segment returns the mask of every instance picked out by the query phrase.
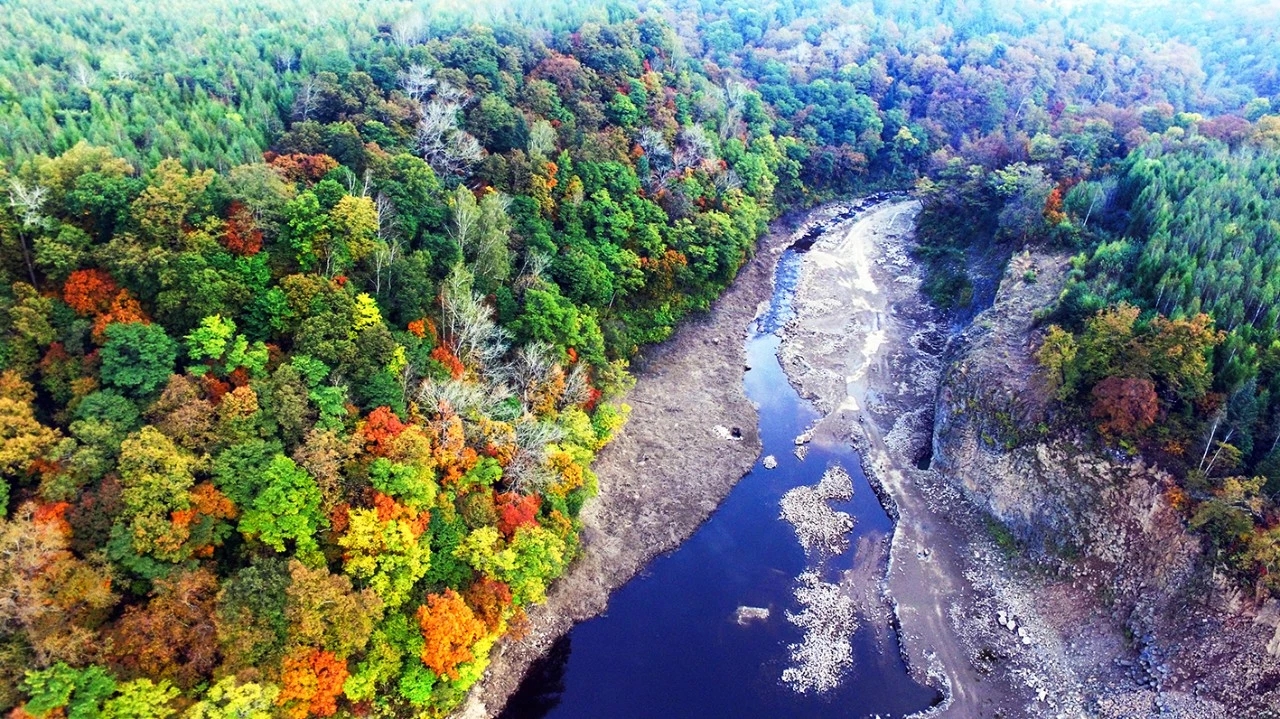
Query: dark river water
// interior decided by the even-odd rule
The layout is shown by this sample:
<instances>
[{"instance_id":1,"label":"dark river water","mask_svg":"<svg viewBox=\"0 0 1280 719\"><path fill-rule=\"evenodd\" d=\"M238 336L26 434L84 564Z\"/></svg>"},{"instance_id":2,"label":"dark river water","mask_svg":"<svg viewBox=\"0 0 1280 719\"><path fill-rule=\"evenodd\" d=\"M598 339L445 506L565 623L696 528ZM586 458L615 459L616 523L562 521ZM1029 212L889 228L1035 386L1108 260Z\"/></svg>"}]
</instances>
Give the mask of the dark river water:
<instances>
[{"instance_id":1,"label":"dark river water","mask_svg":"<svg viewBox=\"0 0 1280 719\"><path fill-rule=\"evenodd\" d=\"M791 525L779 518L781 495L795 486L816 484L829 466L840 464L853 477L853 500L830 505L855 517L851 548L864 536L879 541L891 529L891 522L868 485L855 452L847 446L812 446L803 462L793 454L795 440L819 415L792 390L776 358L777 330L787 321L802 256L789 249L778 263L774 296L767 312L755 322L747 347L750 368L745 377L746 393L759 408L763 456L775 455L778 467L768 471L759 463L732 491L712 517L681 547L652 561L646 570L612 595L605 615L579 624L533 667L502 716L506 719L553 717L557 719L603 719L697 717L898 717L930 706L941 696L909 679L890 627L870 625L864 617L852 638L854 666L838 687L822 694L799 694L780 680L790 662L788 646L801 641L801 630L788 621L786 612L800 609L792 594L799 573L813 568L828 580L852 565L855 549L824 559L806 558ZM738 625L734 612L741 606L770 608L769 618Z\"/></svg>"}]
</instances>

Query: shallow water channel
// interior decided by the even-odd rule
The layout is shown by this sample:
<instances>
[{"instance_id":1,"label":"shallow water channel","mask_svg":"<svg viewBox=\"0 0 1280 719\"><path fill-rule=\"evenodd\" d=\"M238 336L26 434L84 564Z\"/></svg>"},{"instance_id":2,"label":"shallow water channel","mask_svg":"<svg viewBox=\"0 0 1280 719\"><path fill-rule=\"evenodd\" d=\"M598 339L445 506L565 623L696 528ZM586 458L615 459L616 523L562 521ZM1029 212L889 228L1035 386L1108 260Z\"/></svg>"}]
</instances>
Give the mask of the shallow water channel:
<instances>
[{"instance_id":1,"label":"shallow water channel","mask_svg":"<svg viewBox=\"0 0 1280 719\"><path fill-rule=\"evenodd\" d=\"M898 717L927 707L941 697L909 679L893 631L860 618L852 639L853 665L837 687L823 693L798 693L780 679L791 662L789 646L801 641L803 632L786 617L801 608L793 595L799 574L812 569L831 582L852 566L859 540L881 541L892 525L867 483L856 452L847 446L810 445L806 459L796 458L794 440L818 418L818 413L793 390L777 361L778 331L788 319L803 255L788 249L779 260L771 305L755 322L747 347L746 393L759 408L763 456L775 455L779 466L767 470L760 462L739 482L711 518L677 550L655 559L643 572L612 595L605 615L579 624L534 665L502 716L506 719L552 718L760 717ZM834 509L851 514L855 522L848 551L836 556L806 557L792 526L779 517L781 495L796 486L817 484L829 466L842 465L852 476L854 491L851 501L830 503ZM769 618L739 624L735 614L740 606L769 608Z\"/></svg>"}]
</instances>

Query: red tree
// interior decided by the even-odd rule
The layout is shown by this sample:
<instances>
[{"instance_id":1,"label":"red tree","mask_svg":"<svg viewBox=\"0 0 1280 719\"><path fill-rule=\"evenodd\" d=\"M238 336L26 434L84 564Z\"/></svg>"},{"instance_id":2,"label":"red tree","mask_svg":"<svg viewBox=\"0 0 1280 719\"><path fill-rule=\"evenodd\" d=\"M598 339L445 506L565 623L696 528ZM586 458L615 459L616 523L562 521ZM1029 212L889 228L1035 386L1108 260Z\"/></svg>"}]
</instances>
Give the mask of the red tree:
<instances>
[{"instance_id":1,"label":"red tree","mask_svg":"<svg viewBox=\"0 0 1280 719\"><path fill-rule=\"evenodd\" d=\"M490 632L496 632L499 628L504 615L512 604L512 595L509 588L505 583L488 578L482 578L471 585L464 594L464 598L475 614L488 628Z\"/></svg>"},{"instance_id":2,"label":"red tree","mask_svg":"<svg viewBox=\"0 0 1280 719\"><path fill-rule=\"evenodd\" d=\"M398 435L404 431L405 426L393 412L387 406L382 406L373 410L368 417L362 431L365 444L366 451L376 456L386 457L391 450L391 443Z\"/></svg>"},{"instance_id":3,"label":"red tree","mask_svg":"<svg viewBox=\"0 0 1280 719\"><path fill-rule=\"evenodd\" d=\"M524 495L514 492L508 492L496 495L496 508L498 516L498 528L509 539L513 536L518 528L524 526L537 526L536 516L540 505L540 498L536 495Z\"/></svg>"},{"instance_id":4,"label":"red tree","mask_svg":"<svg viewBox=\"0 0 1280 719\"><path fill-rule=\"evenodd\" d=\"M1105 435L1114 435L1133 438L1153 425L1159 409L1154 383L1147 379L1108 377L1097 384L1092 391L1093 404L1091 412L1092 417L1099 420L1098 430Z\"/></svg>"},{"instance_id":5,"label":"red tree","mask_svg":"<svg viewBox=\"0 0 1280 719\"><path fill-rule=\"evenodd\" d=\"M99 269L76 270L70 274L64 284L63 291L63 300L81 316L95 316L107 311L120 290L109 274Z\"/></svg>"},{"instance_id":6,"label":"red tree","mask_svg":"<svg viewBox=\"0 0 1280 719\"><path fill-rule=\"evenodd\" d=\"M282 689L275 702L285 708L285 715L291 719L303 719L308 716L326 717L335 714L337 707L337 698L341 695L344 683L348 676L347 663L331 652L305 648L294 652L285 658L282 675Z\"/></svg>"},{"instance_id":7,"label":"red tree","mask_svg":"<svg viewBox=\"0 0 1280 719\"><path fill-rule=\"evenodd\" d=\"M263 236L262 231L256 227L252 213L244 204L238 201L233 201L230 206L228 214L224 238L224 243L228 250L236 254L244 256L251 256L261 251Z\"/></svg>"}]
</instances>

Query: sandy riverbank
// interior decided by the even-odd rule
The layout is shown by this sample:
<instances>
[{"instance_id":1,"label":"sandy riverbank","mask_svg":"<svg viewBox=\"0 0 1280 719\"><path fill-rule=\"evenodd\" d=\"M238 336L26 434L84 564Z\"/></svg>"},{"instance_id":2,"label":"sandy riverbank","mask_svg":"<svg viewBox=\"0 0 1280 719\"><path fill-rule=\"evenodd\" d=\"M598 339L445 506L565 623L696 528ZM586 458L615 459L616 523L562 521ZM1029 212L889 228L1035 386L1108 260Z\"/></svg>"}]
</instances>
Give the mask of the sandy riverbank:
<instances>
[{"instance_id":1,"label":"sandy riverbank","mask_svg":"<svg viewBox=\"0 0 1280 719\"><path fill-rule=\"evenodd\" d=\"M495 649L490 667L458 715L466 718L496 715L517 687L531 664L577 622L604 612L610 593L638 573L653 557L677 547L703 523L759 456L758 413L744 392L745 340L758 308L771 297L773 270L780 253L799 238L857 205L841 203L816 209L796 220L777 222L759 244L756 255L741 270L736 281L707 314L685 321L671 339L651 349L636 363L638 383L626 399L633 411L622 434L601 453L594 467L600 478L600 495L584 508L583 556L552 586L547 602L529 611L530 631L522 640L503 642Z\"/></svg>"}]
</instances>

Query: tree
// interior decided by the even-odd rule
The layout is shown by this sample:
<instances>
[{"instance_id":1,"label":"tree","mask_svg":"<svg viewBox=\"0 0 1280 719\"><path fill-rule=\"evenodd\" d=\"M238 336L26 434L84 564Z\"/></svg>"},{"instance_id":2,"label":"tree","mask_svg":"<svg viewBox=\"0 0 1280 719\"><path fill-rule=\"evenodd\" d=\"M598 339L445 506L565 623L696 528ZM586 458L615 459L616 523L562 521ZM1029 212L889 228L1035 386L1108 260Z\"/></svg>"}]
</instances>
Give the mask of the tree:
<instances>
[{"instance_id":1,"label":"tree","mask_svg":"<svg viewBox=\"0 0 1280 719\"><path fill-rule=\"evenodd\" d=\"M289 621L286 615L286 592L292 582L287 563L282 559L274 557L259 558L224 581L217 597L217 637L224 660L224 667L229 670L276 665L282 656L289 633Z\"/></svg>"},{"instance_id":2,"label":"tree","mask_svg":"<svg viewBox=\"0 0 1280 719\"><path fill-rule=\"evenodd\" d=\"M1150 371L1183 397L1190 399L1200 397L1207 392L1213 379L1209 359L1209 352L1224 339L1225 333L1213 329L1214 320L1208 315L1201 313L1191 317L1171 320L1159 315L1153 319L1147 345L1146 356L1150 358Z\"/></svg>"},{"instance_id":3,"label":"tree","mask_svg":"<svg viewBox=\"0 0 1280 719\"><path fill-rule=\"evenodd\" d=\"M63 710L68 719L92 719L100 715L102 702L116 692L117 686L115 678L100 666L92 665L79 669L73 668L61 661L48 668L41 670L27 670L21 687L29 699L22 707L22 711L29 715L40 718L48 716L55 710Z\"/></svg>"},{"instance_id":4,"label":"tree","mask_svg":"<svg viewBox=\"0 0 1280 719\"><path fill-rule=\"evenodd\" d=\"M121 497L123 506L113 528L113 559L142 569L129 558L134 555L151 557L162 562L179 562L191 556L187 544L190 534L190 526L174 519L193 507L190 491L194 485L194 472L200 464L197 459L179 448L167 437L151 426L145 426L140 430L128 436L121 444L118 468L122 489Z\"/></svg>"},{"instance_id":5,"label":"tree","mask_svg":"<svg viewBox=\"0 0 1280 719\"><path fill-rule=\"evenodd\" d=\"M264 470L261 482L262 489L247 507L239 523L239 531L248 537L256 539L278 552L286 552L286 542L293 541L297 558L310 565L318 565L323 559L315 536L317 532L328 527L328 521L320 511L321 495L314 479L291 459L282 455L276 455Z\"/></svg>"},{"instance_id":6,"label":"tree","mask_svg":"<svg viewBox=\"0 0 1280 719\"><path fill-rule=\"evenodd\" d=\"M32 386L12 371L0 372L0 508L6 507L9 496L9 483L25 478L32 462L40 458L58 442L60 436L57 430L42 425L35 417L33 404L36 398Z\"/></svg>"},{"instance_id":7,"label":"tree","mask_svg":"<svg viewBox=\"0 0 1280 719\"><path fill-rule=\"evenodd\" d=\"M297 560L290 560L288 567L290 582L286 591L285 612L289 627L288 638L291 643L320 649L342 658L358 654L364 650L374 627L382 616L383 602L370 590L355 591L348 577L332 574L325 568L310 569Z\"/></svg>"},{"instance_id":8,"label":"tree","mask_svg":"<svg viewBox=\"0 0 1280 719\"><path fill-rule=\"evenodd\" d=\"M374 201L370 198L344 195L330 212L330 225L333 229L335 237L341 241L343 254L355 263L359 263L374 253L376 236L379 228L378 217Z\"/></svg>"},{"instance_id":9,"label":"tree","mask_svg":"<svg viewBox=\"0 0 1280 719\"><path fill-rule=\"evenodd\" d=\"M219 681L206 691L202 700L191 706L185 715L188 719L274 719L272 708L281 690L276 685L251 682L240 682L234 677L226 677Z\"/></svg>"},{"instance_id":10,"label":"tree","mask_svg":"<svg viewBox=\"0 0 1280 719\"><path fill-rule=\"evenodd\" d=\"M149 679L141 678L120 685L118 694L104 703L101 719L167 719L177 711L170 704L181 693L167 681L156 683Z\"/></svg>"},{"instance_id":11,"label":"tree","mask_svg":"<svg viewBox=\"0 0 1280 719\"><path fill-rule=\"evenodd\" d=\"M95 630L118 598L111 590L110 574L78 558L70 552L66 524L57 516L41 516L35 505L28 503L18 508L11 519L0 521L0 624L6 632L22 637L30 648L36 667L47 667L59 660L78 665L94 658L101 645Z\"/></svg>"},{"instance_id":12,"label":"tree","mask_svg":"<svg viewBox=\"0 0 1280 719\"><path fill-rule=\"evenodd\" d=\"M169 158L160 162L153 171L150 184L133 203L131 209L146 237L154 243L173 249L179 249L184 234L183 225L202 200L202 195L214 179L214 171L206 170L192 174L187 172L177 159Z\"/></svg>"},{"instance_id":13,"label":"tree","mask_svg":"<svg viewBox=\"0 0 1280 719\"><path fill-rule=\"evenodd\" d=\"M1079 382L1078 371L1075 364L1078 351L1074 336L1057 325L1050 325L1036 357L1040 365L1045 371L1050 391L1060 400L1064 400L1074 394Z\"/></svg>"},{"instance_id":14,"label":"tree","mask_svg":"<svg viewBox=\"0 0 1280 719\"><path fill-rule=\"evenodd\" d=\"M1154 383L1148 379L1109 377L1096 384L1091 393L1093 400L1091 415L1094 419L1099 420L1098 429L1103 435L1132 439L1151 427L1158 415L1159 406Z\"/></svg>"},{"instance_id":15,"label":"tree","mask_svg":"<svg viewBox=\"0 0 1280 719\"><path fill-rule=\"evenodd\" d=\"M148 604L129 607L110 633L112 662L126 676L144 676L172 680L180 687L189 688L206 679L218 664L219 652L215 622L218 578L207 570L198 570L174 575L158 581Z\"/></svg>"},{"instance_id":16,"label":"tree","mask_svg":"<svg viewBox=\"0 0 1280 719\"><path fill-rule=\"evenodd\" d=\"M105 331L106 342L101 350L101 375L104 383L134 397L141 398L152 394L166 383L173 369L177 354L177 344L158 325L138 323L108 325Z\"/></svg>"},{"instance_id":17,"label":"tree","mask_svg":"<svg viewBox=\"0 0 1280 719\"><path fill-rule=\"evenodd\" d=\"M382 494L375 509L348 509L348 529L337 541L344 549L344 570L375 592L389 608L396 608L408 601L413 587L429 570L431 556L429 538L424 535L429 517L426 512L417 512L399 504Z\"/></svg>"},{"instance_id":18,"label":"tree","mask_svg":"<svg viewBox=\"0 0 1280 719\"><path fill-rule=\"evenodd\" d=\"M325 717L333 715L337 709L336 700L340 696L348 674L346 662L323 650L300 649L285 658L282 675L282 688L276 700L277 705L284 707L285 716L291 719L303 719L309 716Z\"/></svg>"},{"instance_id":19,"label":"tree","mask_svg":"<svg viewBox=\"0 0 1280 719\"><path fill-rule=\"evenodd\" d=\"M472 647L485 633L485 624L476 617L469 605L452 589L447 589L441 594L428 595L426 603L417 609L417 619L425 641L421 653L421 662L438 675L458 680L458 665L473 659Z\"/></svg>"},{"instance_id":20,"label":"tree","mask_svg":"<svg viewBox=\"0 0 1280 719\"><path fill-rule=\"evenodd\" d=\"M63 287L62 297L69 306L82 316L97 316L107 311L120 289L108 273L99 269L75 270L67 278Z\"/></svg>"}]
</instances>

